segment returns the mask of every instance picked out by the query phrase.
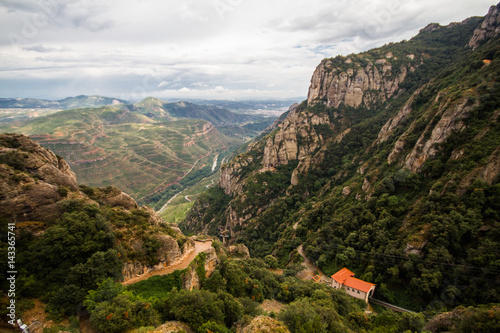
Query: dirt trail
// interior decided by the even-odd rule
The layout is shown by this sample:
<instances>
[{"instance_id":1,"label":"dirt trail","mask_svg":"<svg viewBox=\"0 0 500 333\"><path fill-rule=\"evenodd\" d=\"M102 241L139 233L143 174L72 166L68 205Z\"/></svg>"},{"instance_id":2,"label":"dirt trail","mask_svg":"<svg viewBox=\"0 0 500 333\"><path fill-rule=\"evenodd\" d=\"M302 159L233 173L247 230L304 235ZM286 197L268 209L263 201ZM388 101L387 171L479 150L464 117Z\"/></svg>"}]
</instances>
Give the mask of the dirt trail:
<instances>
[{"instance_id":1,"label":"dirt trail","mask_svg":"<svg viewBox=\"0 0 500 333\"><path fill-rule=\"evenodd\" d=\"M195 249L186 256L179 261L167 267L144 274L126 281L121 284L127 286L147 279L153 276L158 275L164 275L172 273L176 270L181 270L187 268L193 259L200 253L210 248L212 244L212 240L203 242L201 241L195 241Z\"/></svg>"},{"instance_id":2,"label":"dirt trail","mask_svg":"<svg viewBox=\"0 0 500 333\"><path fill-rule=\"evenodd\" d=\"M331 284L331 278L327 276L316 266L307 258L303 249L303 245L301 244L297 249L298 253L303 257L304 261L302 264L305 268L305 269L298 273L297 276L298 278L306 280L310 280L316 275L316 271L318 274L321 278L321 282L327 284Z\"/></svg>"}]
</instances>

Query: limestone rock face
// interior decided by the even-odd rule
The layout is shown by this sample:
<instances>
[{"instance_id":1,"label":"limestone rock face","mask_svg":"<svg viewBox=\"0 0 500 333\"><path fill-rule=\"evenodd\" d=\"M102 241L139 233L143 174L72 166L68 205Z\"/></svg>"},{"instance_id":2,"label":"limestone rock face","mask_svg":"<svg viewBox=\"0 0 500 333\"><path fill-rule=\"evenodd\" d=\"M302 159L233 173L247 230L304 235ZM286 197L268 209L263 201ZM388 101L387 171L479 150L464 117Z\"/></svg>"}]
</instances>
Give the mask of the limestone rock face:
<instances>
[{"instance_id":1,"label":"limestone rock face","mask_svg":"<svg viewBox=\"0 0 500 333\"><path fill-rule=\"evenodd\" d=\"M75 191L74 196L79 196L79 191L75 175L64 160L48 150L42 147L24 135L16 134L0 134L0 174L4 175L0 179L0 215L5 217L14 222L33 221L47 222L53 220L59 216L60 212L57 203L66 196Z\"/></svg>"},{"instance_id":2,"label":"limestone rock face","mask_svg":"<svg viewBox=\"0 0 500 333\"><path fill-rule=\"evenodd\" d=\"M215 270L216 266L220 263L220 261L217 255L216 250L212 247L204 251L205 255L206 253L205 262L205 266L206 276L207 278L211 276Z\"/></svg>"},{"instance_id":3,"label":"limestone rock face","mask_svg":"<svg viewBox=\"0 0 500 333\"><path fill-rule=\"evenodd\" d=\"M415 97L419 95L423 88L423 87L417 89L414 94L410 97L401 110L384 125L381 129L376 140L375 144L381 143L387 140L398 126L402 124L408 117L412 111L412 106L415 100Z\"/></svg>"},{"instance_id":4,"label":"limestone rock face","mask_svg":"<svg viewBox=\"0 0 500 333\"><path fill-rule=\"evenodd\" d=\"M160 247L157 252L157 256L160 262L169 265L173 263L179 259L183 255L176 240L168 235L160 235L155 238L160 242Z\"/></svg>"},{"instance_id":5,"label":"limestone rock face","mask_svg":"<svg viewBox=\"0 0 500 333\"><path fill-rule=\"evenodd\" d=\"M367 60L368 64L363 67L357 65L350 57L345 62L348 66L337 67L331 59L324 59L317 67L312 77L308 95L308 105L313 105L317 103L323 103L330 107L337 107L342 103L346 105L356 107L362 104L368 107L376 101L384 101L394 95L398 92L400 83L404 81L408 72L408 68L404 66L394 69L388 59L393 58L392 54L387 54L385 58L378 59L374 62Z\"/></svg>"},{"instance_id":6,"label":"limestone rock face","mask_svg":"<svg viewBox=\"0 0 500 333\"><path fill-rule=\"evenodd\" d=\"M404 166L413 172L419 171L424 162L430 157L436 154L438 150L437 145L444 142L453 132L461 131L466 127L462 120L466 118L467 114L478 103L466 106L470 99L466 98L462 98L451 103L447 101L440 104L440 107L438 113L435 117L440 117L440 119L436 125L432 128L432 123L429 124L418 140L413 150L406 158ZM429 138L428 135L429 131L431 133Z\"/></svg>"},{"instance_id":7,"label":"limestone rock face","mask_svg":"<svg viewBox=\"0 0 500 333\"><path fill-rule=\"evenodd\" d=\"M232 257L236 257L236 258L245 260L250 258L250 254L248 249L245 245L241 244L236 244L238 245L230 246L229 248L229 252Z\"/></svg>"},{"instance_id":8,"label":"limestone rock face","mask_svg":"<svg viewBox=\"0 0 500 333\"><path fill-rule=\"evenodd\" d=\"M326 125L330 126L330 120L327 114L318 115L307 112L291 113L280 126L275 135L268 138L264 150L262 171L272 170L281 165L285 165L294 160L299 160L299 169L302 173L309 168L311 155L324 141L314 128L317 125Z\"/></svg>"},{"instance_id":9,"label":"limestone rock face","mask_svg":"<svg viewBox=\"0 0 500 333\"><path fill-rule=\"evenodd\" d=\"M194 289L199 290L201 287L200 283L200 279L197 273L195 268L191 266L189 266L186 270L184 274L182 276L182 288L190 291Z\"/></svg>"},{"instance_id":10,"label":"limestone rock face","mask_svg":"<svg viewBox=\"0 0 500 333\"><path fill-rule=\"evenodd\" d=\"M160 247L157 252L158 263L153 266L149 266L144 263L138 261L126 262L122 272L124 281L127 281L140 275L174 264L192 252L195 247L195 243L192 238L188 238L181 249L175 239L167 235L162 234L155 238L160 242ZM143 250L143 242L136 240L131 243L132 248L136 251L140 251Z\"/></svg>"},{"instance_id":11,"label":"limestone rock face","mask_svg":"<svg viewBox=\"0 0 500 333\"><path fill-rule=\"evenodd\" d=\"M253 162L252 156L237 156L230 162L232 163L222 165L220 170L221 174L219 180L219 186L224 189L225 193L231 195L241 192L242 188L241 179L241 169L246 166Z\"/></svg>"},{"instance_id":12,"label":"limestone rock face","mask_svg":"<svg viewBox=\"0 0 500 333\"><path fill-rule=\"evenodd\" d=\"M9 155L20 155L23 159L21 163L27 172L36 176L41 180L56 185L66 186L73 190L77 190L78 186L75 174L71 170L66 161L49 150L32 141L29 137L19 134L0 134L0 153L4 156Z\"/></svg>"},{"instance_id":13,"label":"limestone rock face","mask_svg":"<svg viewBox=\"0 0 500 333\"><path fill-rule=\"evenodd\" d=\"M137 276L148 272L149 271L148 267L141 263L142 262L135 261L133 262L128 262L124 263L124 266L122 272L123 277L124 281L130 280L131 279Z\"/></svg>"},{"instance_id":14,"label":"limestone rock face","mask_svg":"<svg viewBox=\"0 0 500 333\"><path fill-rule=\"evenodd\" d=\"M468 46L474 50L478 48L482 42L491 38L497 35L500 31L500 8L497 6L491 6L488 13L479 27L476 28L473 35L469 41Z\"/></svg>"},{"instance_id":15,"label":"limestone rock face","mask_svg":"<svg viewBox=\"0 0 500 333\"><path fill-rule=\"evenodd\" d=\"M119 190L117 192L110 195L111 196L107 196L100 198L100 199L103 203L112 207L116 207L119 206L123 207L128 210L138 208L138 206L135 200L129 195Z\"/></svg>"},{"instance_id":16,"label":"limestone rock face","mask_svg":"<svg viewBox=\"0 0 500 333\"><path fill-rule=\"evenodd\" d=\"M182 285L183 289L191 290L196 289L200 289L200 278L196 270L197 261L193 261L182 276ZM213 247L211 247L202 252L204 254L205 258L204 262L200 264L204 265L205 273L206 273L205 278L210 277L215 270L215 268L220 262L215 250Z\"/></svg>"},{"instance_id":17,"label":"limestone rock face","mask_svg":"<svg viewBox=\"0 0 500 333\"><path fill-rule=\"evenodd\" d=\"M282 323L277 320L270 317L264 316L258 316L253 319L250 324L243 328L238 329L237 333L259 333L263 332L276 333L288 333L290 332L286 326Z\"/></svg>"}]
</instances>

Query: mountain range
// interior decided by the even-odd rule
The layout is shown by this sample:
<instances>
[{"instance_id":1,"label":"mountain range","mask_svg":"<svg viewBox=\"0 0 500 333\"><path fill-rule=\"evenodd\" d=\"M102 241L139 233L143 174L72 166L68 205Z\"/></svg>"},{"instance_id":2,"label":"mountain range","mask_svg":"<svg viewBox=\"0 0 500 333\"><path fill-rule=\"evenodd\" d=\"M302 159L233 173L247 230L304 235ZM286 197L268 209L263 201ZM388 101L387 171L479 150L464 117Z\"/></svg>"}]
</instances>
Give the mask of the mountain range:
<instances>
[{"instance_id":1,"label":"mountain range","mask_svg":"<svg viewBox=\"0 0 500 333\"><path fill-rule=\"evenodd\" d=\"M168 103L151 97L138 103L98 106L66 110L1 126L0 131L16 131L32 135L0 133L0 254L9 261L9 269L0 270L0 324L14 325L17 318L43 331L154 332L238 333L399 332L497 332L500 325L500 98L500 5L492 6L485 17L474 17L445 26L430 24L413 38L360 53L323 59L313 72L307 100L294 104L268 127L258 119L227 112L217 106L198 106L185 102ZM142 206L133 197L157 203L195 182L206 191L197 198L185 219L177 225L167 223L149 206ZM327 278L338 271L349 272L376 289L368 303L355 297L354 290L337 289ZM241 146L243 135L253 127L266 130ZM200 178L214 175L220 164L218 184L199 184ZM81 185L72 168L86 180Z\"/></svg>"},{"instance_id":2,"label":"mountain range","mask_svg":"<svg viewBox=\"0 0 500 333\"><path fill-rule=\"evenodd\" d=\"M118 186L138 199L147 197L146 202L152 204L164 197L163 204L168 198L160 194L173 184L177 183L190 171L196 172L206 167L211 169L215 156L222 154L219 163L224 154L239 144L243 139L254 137L275 119L238 113L216 106L205 106L184 102L169 103L153 98L147 98L134 105L115 99L96 96L80 96L53 102L34 100L3 100L5 106L16 106L21 110L28 110L35 106L78 107L35 118L9 122L0 126L2 132L16 132L29 135L39 143L65 158L83 183L92 186L107 186L112 184ZM110 104L105 106L85 107L92 104Z\"/></svg>"},{"instance_id":3,"label":"mountain range","mask_svg":"<svg viewBox=\"0 0 500 333\"><path fill-rule=\"evenodd\" d=\"M0 98L0 108L49 108L62 110L76 108L95 107L107 105L126 104L130 104L127 101L119 99L100 96L91 96L82 95L74 97L68 97L57 101L39 99L25 98Z\"/></svg>"},{"instance_id":4,"label":"mountain range","mask_svg":"<svg viewBox=\"0 0 500 333\"><path fill-rule=\"evenodd\" d=\"M484 18L474 17L446 26L431 23L410 40L391 44L361 53L324 59L313 72L307 100L292 108L270 133L251 144L248 149L222 167L219 186L202 195L180 227L185 232L206 232L211 235L228 234L229 240L247 245L252 256L274 255L284 265L298 259L297 248L302 244L308 257L329 276L346 266L363 279L378 285L377 297L414 310L432 309L449 309L455 306L499 302L499 219L500 127L498 121L500 110L500 38L500 18L498 6L493 6Z\"/></svg>"}]
</instances>

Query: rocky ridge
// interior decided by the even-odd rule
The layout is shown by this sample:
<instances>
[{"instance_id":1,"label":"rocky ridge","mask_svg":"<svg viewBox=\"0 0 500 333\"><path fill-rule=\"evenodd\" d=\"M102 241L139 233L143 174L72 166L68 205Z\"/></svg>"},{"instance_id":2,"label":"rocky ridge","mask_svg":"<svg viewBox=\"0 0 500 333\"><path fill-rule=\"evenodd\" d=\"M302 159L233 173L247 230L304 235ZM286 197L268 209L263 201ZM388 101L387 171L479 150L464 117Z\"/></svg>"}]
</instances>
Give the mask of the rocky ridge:
<instances>
[{"instance_id":1,"label":"rocky ridge","mask_svg":"<svg viewBox=\"0 0 500 333\"><path fill-rule=\"evenodd\" d=\"M491 6L488 13L479 27L476 28L473 35L469 41L468 46L475 50L479 47L481 43L496 36L500 31L500 3L495 6Z\"/></svg>"},{"instance_id":2,"label":"rocky ridge","mask_svg":"<svg viewBox=\"0 0 500 333\"><path fill-rule=\"evenodd\" d=\"M377 102L383 102L392 97L399 91L399 86L405 79L409 71L415 71L415 67L411 66L402 66L393 68L391 61L395 57L391 52L387 52L384 56L378 59L365 59L363 55L359 55L358 57L351 56L339 59L324 59L318 66L314 72L312 77L307 100L309 105L313 105L317 103L322 103L328 106L337 108L342 103L349 106L357 107L361 105L368 107ZM357 57L361 59L368 64L363 66ZM408 59L413 59L416 55L408 54ZM422 55L422 62L425 56Z\"/></svg>"}]
</instances>

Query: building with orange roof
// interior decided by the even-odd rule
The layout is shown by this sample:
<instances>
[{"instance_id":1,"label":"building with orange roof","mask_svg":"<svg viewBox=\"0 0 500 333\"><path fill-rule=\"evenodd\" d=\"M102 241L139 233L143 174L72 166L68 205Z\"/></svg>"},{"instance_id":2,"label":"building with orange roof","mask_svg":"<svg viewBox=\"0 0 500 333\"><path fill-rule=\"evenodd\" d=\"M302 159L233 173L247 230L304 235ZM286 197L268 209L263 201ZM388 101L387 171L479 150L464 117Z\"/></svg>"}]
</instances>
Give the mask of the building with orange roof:
<instances>
[{"instance_id":1,"label":"building with orange roof","mask_svg":"<svg viewBox=\"0 0 500 333\"><path fill-rule=\"evenodd\" d=\"M347 294L353 297L362 299L368 303L368 298L372 296L376 285L356 278L354 273L348 269L344 267L333 275L332 276L332 287L336 289L342 289L346 290Z\"/></svg>"}]
</instances>

